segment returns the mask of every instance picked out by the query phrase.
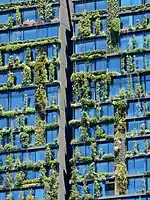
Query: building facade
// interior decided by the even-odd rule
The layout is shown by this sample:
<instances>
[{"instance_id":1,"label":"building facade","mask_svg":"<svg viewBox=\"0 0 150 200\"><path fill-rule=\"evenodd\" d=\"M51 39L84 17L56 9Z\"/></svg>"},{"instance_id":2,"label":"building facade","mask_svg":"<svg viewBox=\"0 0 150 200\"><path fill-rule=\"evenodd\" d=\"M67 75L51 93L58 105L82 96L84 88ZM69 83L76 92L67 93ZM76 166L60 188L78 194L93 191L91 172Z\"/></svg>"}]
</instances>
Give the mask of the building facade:
<instances>
[{"instance_id":1,"label":"building facade","mask_svg":"<svg viewBox=\"0 0 150 200\"><path fill-rule=\"evenodd\" d=\"M67 33L70 28L68 16L68 10L66 1L44 1L2 0L0 3L0 63L0 133L1 137L0 148L0 158L1 162L0 171L0 199L3 200L20 200L26 199L31 200L38 199L40 200L45 199L65 199L65 182L64 175L66 171L65 157L66 151L65 136L66 118L65 114L66 104L66 89L67 83L66 79L67 57L66 51L67 45Z\"/></svg>"},{"instance_id":2,"label":"building facade","mask_svg":"<svg viewBox=\"0 0 150 200\"><path fill-rule=\"evenodd\" d=\"M0 7L0 200L81 200L101 200L105 199L124 200L150 200L150 93L150 0L59 0L44 0L0 0Z\"/></svg>"},{"instance_id":3,"label":"building facade","mask_svg":"<svg viewBox=\"0 0 150 200\"><path fill-rule=\"evenodd\" d=\"M149 46L150 36L149 29L150 17L149 12L150 4L149 0L97 0L93 1L73 1L73 13L72 17L73 29L73 54L71 58L73 65L73 71L71 78L73 86L72 99L72 119L69 123L72 128L72 138L71 143L73 151L73 155L70 162L72 164L71 191L70 199L111 199L146 200L150 199L149 191L150 185L150 179L149 172L150 160L149 156L150 146L149 130L150 124L149 115L150 103L149 98L150 86L149 82L150 72L149 64L150 59Z\"/></svg>"}]
</instances>

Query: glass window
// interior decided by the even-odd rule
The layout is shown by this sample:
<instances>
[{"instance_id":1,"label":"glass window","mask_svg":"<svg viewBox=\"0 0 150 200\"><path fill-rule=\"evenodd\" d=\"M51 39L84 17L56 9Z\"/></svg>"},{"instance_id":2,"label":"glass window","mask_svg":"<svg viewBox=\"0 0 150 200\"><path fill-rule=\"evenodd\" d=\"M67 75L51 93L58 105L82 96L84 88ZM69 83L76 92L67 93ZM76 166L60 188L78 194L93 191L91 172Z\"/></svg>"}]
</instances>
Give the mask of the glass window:
<instances>
[{"instance_id":1,"label":"glass window","mask_svg":"<svg viewBox=\"0 0 150 200\"><path fill-rule=\"evenodd\" d=\"M80 120L82 116L82 109L81 108L77 108L75 109L74 110L74 119Z\"/></svg>"},{"instance_id":2,"label":"glass window","mask_svg":"<svg viewBox=\"0 0 150 200\"><path fill-rule=\"evenodd\" d=\"M47 91L48 101L48 105L54 104L58 104L58 87L56 86L52 86L54 87L47 87Z\"/></svg>"},{"instance_id":3,"label":"glass window","mask_svg":"<svg viewBox=\"0 0 150 200\"><path fill-rule=\"evenodd\" d=\"M96 42L96 50L106 50L107 48L107 43L106 39L97 39Z\"/></svg>"},{"instance_id":4,"label":"glass window","mask_svg":"<svg viewBox=\"0 0 150 200\"><path fill-rule=\"evenodd\" d=\"M78 148L82 156L90 156L92 151L91 148L91 146L86 146L88 145L84 146L79 146L78 145L77 150Z\"/></svg>"},{"instance_id":5,"label":"glass window","mask_svg":"<svg viewBox=\"0 0 150 200\"><path fill-rule=\"evenodd\" d=\"M47 28L45 27L41 27L37 29L37 39L43 38L47 38Z\"/></svg>"},{"instance_id":6,"label":"glass window","mask_svg":"<svg viewBox=\"0 0 150 200\"><path fill-rule=\"evenodd\" d=\"M24 10L22 15L23 17L23 21L32 21L30 20L36 21L36 16L35 18L36 14L36 12L33 8L32 10Z\"/></svg>"},{"instance_id":7,"label":"glass window","mask_svg":"<svg viewBox=\"0 0 150 200\"><path fill-rule=\"evenodd\" d=\"M58 130L47 130L46 135L46 142L49 143L55 143L57 140L58 134Z\"/></svg>"},{"instance_id":8,"label":"glass window","mask_svg":"<svg viewBox=\"0 0 150 200\"><path fill-rule=\"evenodd\" d=\"M16 31L12 31L10 34L10 41L12 42L16 41L23 40L23 31L21 31L17 30L18 31L14 30Z\"/></svg>"},{"instance_id":9,"label":"glass window","mask_svg":"<svg viewBox=\"0 0 150 200\"><path fill-rule=\"evenodd\" d=\"M106 70L107 68L107 61L103 59L101 60L96 60L96 71Z\"/></svg>"},{"instance_id":10,"label":"glass window","mask_svg":"<svg viewBox=\"0 0 150 200\"><path fill-rule=\"evenodd\" d=\"M143 69L144 67L144 61L143 56L139 55L140 56L136 55L134 60L135 62L136 68L139 69Z\"/></svg>"},{"instance_id":11,"label":"glass window","mask_svg":"<svg viewBox=\"0 0 150 200\"><path fill-rule=\"evenodd\" d=\"M20 136L21 135L16 133L14 134L13 135L13 145L19 147L17 148L21 148Z\"/></svg>"},{"instance_id":12,"label":"glass window","mask_svg":"<svg viewBox=\"0 0 150 200\"><path fill-rule=\"evenodd\" d=\"M8 20L9 14L8 13L6 14L0 14L0 24L8 24Z\"/></svg>"},{"instance_id":13,"label":"glass window","mask_svg":"<svg viewBox=\"0 0 150 200\"><path fill-rule=\"evenodd\" d=\"M120 39L120 49L123 50L127 50L128 48L132 49L132 36L121 36Z\"/></svg>"},{"instance_id":14,"label":"glass window","mask_svg":"<svg viewBox=\"0 0 150 200\"><path fill-rule=\"evenodd\" d=\"M26 29L28 30L24 30L24 40L32 40L36 39L36 29Z\"/></svg>"},{"instance_id":15,"label":"glass window","mask_svg":"<svg viewBox=\"0 0 150 200\"><path fill-rule=\"evenodd\" d=\"M8 122L7 118L0 118L0 129L7 128L8 126Z\"/></svg>"},{"instance_id":16,"label":"glass window","mask_svg":"<svg viewBox=\"0 0 150 200\"><path fill-rule=\"evenodd\" d=\"M100 173L110 173L114 172L114 162L103 162L101 163L97 163L96 168L97 168L97 172Z\"/></svg>"},{"instance_id":17,"label":"glass window","mask_svg":"<svg viewBox=\"0 0 150 200\"><path fill-rule=\"evenodd\" d=\"M47 115L47 123L49 124L50 123L54 123L58 121L58 113L56 112L48 112Z\"/></svg>"},{"instance_id":18,"label":"glass window","mask_svg":"<svg viewBox=\"0 0 150 200\"><path fill-rule=\"evenodd\" d=\"M39 150L41 151L36 151L36 162L40 161L44 161L45 159L45 151L43 150Z\"/></svg>"},{"instance_id":19,"label":"glass window","mask_svg":"<svg viewBox=\"0 0 150 200\"><path fill-rule=\"evenodd\" d=\"M25 125L30 126L34 126L35 124L35 115L33 114L27 114L29 115L25 115Z\"/></svg>"},{"instance_id":20,"label":"glass window","mask_svg":"<svg viewBox=\"0 0 150 200\"><path fill-rule=\"evenodd\" d=\"M34 95L35 93L35 89L28 89L30 90L25 90L24 93L24 102L26 97L27 104L27 107L34 108L35 108L35 99Z\"/></svg>"},{"instance_id":21,"label":"glass window","mask_svg":"<svg viewBox=\"0 0 150 200\"><path fill-rule=\"evenodd\" d=\"M9 41L9 37L8 33L0 33L0 42L3 43L8 43Z\"/></svg>"},{"instance_id":22,"label":"glass window","mask_svg":"<svg viewBox=\"0 0 150 200\"><path fill-rule=\"evenodd\" d=\"M29 137L29 143L30 145L34 145L35 143L35 133L34 132L30 132Z\"/></svg>"},{"instance_id":23,"label":"glass window","mask_svg":"<svg viewBox=\"0 0 150 200\"><path fill-rule=\"evenodd\" d=\"M7 72L4 72L0 73L0 84L7 84L8 78Z\"/></svg>"},{"instance_id":24,"label":"glass window","mask_svg":"<svg viewBox=\"0 0 150 200\"><path fill-rule=\"evenodd\" d=\"M19 92L19 91L15 92L11 92L11 100L10 98L11 101L10 102L11 110L15 110L16 108L21 109L22 109L24 101L24 96L22 91Z\"/></svg>"},{"instance_id":25,"label":"glass window","mask_svg":"<svg viewBox=\"0 0 150 200\"><path fill-rule=\"evenodd\" d=\"M35 171L29 170L31 171L27 171L27 179L31 180L36 178L36 176Z\"/></svg>"},{"instance_id":26,"label":"glass window","mask_svg":"<svg viewBox=\"0 0 150 200\"><path fill-rule=\"evenodd\" d=\"M78 165L77 167L79 175L87 175L85 174L89 173L90 167L90 165Z\"/></svg>"},{"instance_id":27,"label":"glass window","mask_svg":"<svg viewBox=\"0 0 150 200\"><path fill-rule=\"evenodd\" d=\"M0 96L0 104L6 112L7 110L8 112L8 93L1 93Z\"/></svg>"},{"instance_id":28,"label":"glass window","mask_svg":"<svg viewBox=\"0 0 150 200\"><path fill-rule=\"evenodd\" d=\"M80 128L76 128L75 130L74 128L74 139L80 139L81 135L81 129Z\"/></svg>"},{"instance_id":29,"label":"glass window","mask_svg":"<svg viewBox=\"0 0 150 200\"><path fill-rule=\"evenodd\" d=\"M114 58L109 58L108 61L108 71L113 72L119 72L120 74L121 66L120 58L118 57L112 57Z\"/></svg>"},{"instance_id":30,"label":"glass window","mask_svg":"<svg viewBox=\"0 0 150 200\"><path fill-rule=\"evenodd\" d=\"M58 34L58 26L50 26L52 27L48 27L48 36L46 37L55 37L56 36L57 38Z\"/></svg>"},{"instance_id":31,"label":"glass window","mask_svg":"<svg viewBox=\"0 0 150 200\"><path fill-rule=\"evenodd\" d=\"M13 72L14 74L15 85L21 85L22 83L22 71L20 70L15 71Z\"/></svg>"},{"instance_id":32,"label":"glass window","mask_svg":"<svg viewBox=\"0 0 150 200\"><path fill-rule=\"evenodd\" d=\"M105 134L110 135L114 135L114 124L102 124L101 126Z\"/></svg>"},{"instance_id":33,"label":"glass window","mask_svg":"<svg viewBox=\"0 0 150 200\"><path fill-rule=\"evenodd\" d=\"M121 19L121 28L127 28L125 27L129 28L128 27L133 25L133 17L131 16L123 16L119 19Z\"/></svg>"},{"instance_id":34,"label":"glass window","mask_svg":"<svg viewBox=\"0 0 150 200\"><path fill-rule=\"evenodd\" d=\"M44 199L45 195L45 193L44 189L35 189L35 194L36 200L40 200Z\"/></svg>"},{"instance_id":35,"label":"glass window","mask_svg":"<svg viewBox=\"0 0 150 200\"><path fill-rule=\"evenodd\" d=\"M97 0L96 3L96 10L103 10L107 9L107 0Z\"/></svg>"},{"instance_id":36,"label":"glass window","mask_svg":"<svg viewBox=\"0 0 150 200\"><path fill-rule=\"evenodd\" d=\"M36 157L35 154L36 156L35 152L24 152L23 155L23 161L34 162L36 161ZM38 152L39 152L39 151L38 150Z\"/></svg>"},{"instance_id":37,"label":"glass window","mask_svg":"<svg viewBox=\"0 0 150 200\"><path fill-rule=\"evenodd\" d=\"M59 7L57 6L56 8L56 6L52 8L53 10L53 17L59 17Z\"/></svg>"}]
</instances>

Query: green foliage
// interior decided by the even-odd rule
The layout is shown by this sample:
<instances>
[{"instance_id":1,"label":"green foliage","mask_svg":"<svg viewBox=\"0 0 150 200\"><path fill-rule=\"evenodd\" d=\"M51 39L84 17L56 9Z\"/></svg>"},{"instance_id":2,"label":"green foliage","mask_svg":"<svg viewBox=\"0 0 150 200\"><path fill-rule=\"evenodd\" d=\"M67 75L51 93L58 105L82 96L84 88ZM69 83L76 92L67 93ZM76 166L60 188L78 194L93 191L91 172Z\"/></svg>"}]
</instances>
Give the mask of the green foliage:
<instances>
[{"instance_id":1,"label":"green foliage","mask_svg":"<svg viewBox=\"0 0 150 200\"><path fill-rule=\"evenodd\" d=\"M114 18L113 20L112 18L111 27L111 31L115 33L119 33L120 29L120 19L118 18Z\"/></svg>"},{"instance_id":2,"label":"green foliage","mask_svg":"<svg viewBox=\"0 0 150 200\"><path fill-rule=\"evenodd\" d=\"M8 74L8 79L7 86L9 87L13 87L14 85L14 77L13 73L9 71Z\"/></svg>"},{"instance_id":3,"label":"green foliage","mask_svg":"<svg viewBox=\"0 0 150 200\"><path fill-rule=\"evenodd\" d=\"M45 120L43 120L39 117L36 118L35 133L35 145L37 146L41 146L45 144Z\"/></svg>"},{"instance_id":4,"label":"green foliage","mask_svg":"<svg viewBox=\"0 0 150 200\"><path fill-rule=\"evenodd\" d=\"M13 18L14 17L9 16L8 21L8 28L12 28L14 23Z\"/></svg>"},{"instance_id":5,"label":"green foliage","mask_svg":"<svg viewBox=\"0 0 150 200\"><path fill-rule=\"evenodd\" d=\"M85 37L90 35L91 33L91 23L89 17L86 13L87 12L83 12L81 17L80 18L78 25L78 36L81 37Z\"/></svg>"},{"instance_id":6,"label":"green foliage","mask_svg":"<svg viewBox=\"0 0 150 200\"><path fill-rule=\"evenodd\" d=\"M116 177L115 181L116 187L116 195L121 195L126 194L127 190L127 171L125 163L120 163L116 165L115 177Z\"/></svg>"},{"instance_id":7,"label":"green foliage","mask_svg":"<svg viewBox=\"0 0 150 200\"><path fill-rule=\"evenodd\" d=\"M2 53L0 50L0 66L3 66L3 62Z\"/></svg>"},{"instance_id":8,"label":"green foliage","mask_svg":"<svg viewBox=\"0 0 150 200\"><path fill-rule=\"evenodd\" d=\"M20 140L23 148L27 148L29 144L29 133L25 132L21 132L20 135Z\"/></svg>"},{"instance_id":9,"label":"green foliage","mask_svg":"<svg viewBox=\"0 0 150 200\"><path fill-rule=\"evenodd\" d=\"M20 25L22 21L21 17L20 8L21 7L16 7L16 21L18 25Z\"/></svg>"},{"instance_id":10,"label":"green foliage","mask_svg":"<svg viewBox=\"0 0 150 200\"><path fill-rule=\"evenodd\" d=\"M31 51L29 47L27 48L26 49L26 64L29 65L31 61Z\"/></svg>"},{"instance_id":11,"label":"green foliage","mask_svg":"<svg viewBox=\"0 0 150 200\"><path fill-rule=\"evenodd\" d=\"M23 69L22 78L22 84L25 86L29 86L30 85L32 80L31 73L31 68L25 65Z\"/></svg>"}]
</instances>

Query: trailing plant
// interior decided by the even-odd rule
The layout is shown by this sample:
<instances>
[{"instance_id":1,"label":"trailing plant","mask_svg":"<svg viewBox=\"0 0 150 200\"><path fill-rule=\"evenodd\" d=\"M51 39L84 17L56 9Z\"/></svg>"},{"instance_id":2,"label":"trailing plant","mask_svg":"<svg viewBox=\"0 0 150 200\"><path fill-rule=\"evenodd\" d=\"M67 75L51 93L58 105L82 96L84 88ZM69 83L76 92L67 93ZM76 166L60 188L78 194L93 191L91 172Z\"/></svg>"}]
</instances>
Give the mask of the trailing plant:
<instances>
[{"instance_id":1,"label":"trailing plant","mask_svg":"<svg viewBox=\"0 0 150 200\"><path fill-rule=\"evenodd\" d=\"M25 65L23 69L22 78L22 84L25 86L29 86L30 85L32 81L31 72L31 68Z\"/></svg>"},{"instance_id":2,"label":"trailing plant","mask_svg":"<svg viewBox=\"0 0 150 200\"><path fill-rule=\"evenodd\" d=\"M44 120L39 117L36 118L35 133L35 145L37 146L41 146L45 144L45 123L46 125L45 121L46 120Z\"/></svg>"},{"instance_id":3,"label":"trailing plant","mask_svg":"<svg viewBox=\"0 0 150 200\"><path fill-rule=\"evenodd\" d=\"M122 195L127 193L127 173L126 164L124 163L119 163L116 165L115 176L116 195Z\"/></svg>"},{"instance_id":4,"label":"trailing plant","mask_svg":"<svg viewBox=\"0 0 150 200\"><path fill-rule=\"evenodd\" d=\"M83 12L82 15L79 20L78 27L78 36L81 37L85 37L90 35L91 33L91 23L89 18L87 14L85 13L87 12Z\"/></svg>"},{"instance_id":5,"label":"trailing plant","mask_svg":"<svg viewBox=\"0 0 150 200\"><path fill-rule=\"evenodd\" d=\"M20 10L20 9L19 5L17 8L16 6L16 21L19 26L22 22Z\"/></svg>"},{"instance_id":6,"label":"trailing plant","mask_svg":"<svg viewBox=\"0 0 150 200\"><path fill-rule=\"evenodd\" d=\"M26 49L26 64L29 65L31 61L31 51L29 47L27 48Z\"/></svg>"}]
</instances>

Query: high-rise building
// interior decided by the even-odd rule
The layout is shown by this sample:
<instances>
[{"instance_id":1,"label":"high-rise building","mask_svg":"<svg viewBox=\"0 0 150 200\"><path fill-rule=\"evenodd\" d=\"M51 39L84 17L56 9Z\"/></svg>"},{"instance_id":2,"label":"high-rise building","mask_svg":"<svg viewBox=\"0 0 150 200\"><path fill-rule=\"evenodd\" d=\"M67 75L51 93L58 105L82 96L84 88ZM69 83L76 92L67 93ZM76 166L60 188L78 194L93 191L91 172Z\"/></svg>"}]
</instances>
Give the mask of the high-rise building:
<instances>
[{"instance_id":1,"label":"high-rise building","mask_svg":"<svg viewBox=\"0 0 150 200\"><path fill-rule=\"evenodd\" d=\"M150 159L149 155L150 149L150 135L149 137L150 121L149 115L150 109L150 45L150 28L150 0L101 0L83 1L79 1L73 1L73 13L72 17L73 29L73 54L71 58L73 65L73 72L71 76L73 87L71 108L72 107L73 118L69 123L72 128L72 139L71 143L73 151L73 155L70 161L72 165L72 176L70 180L71 188L71 192L70 199L99 199L150 200L150 178L149 174L150 166Z\"/></svg>"},{"instance_id":2,"label":"high-rise building","mask_svg":"<svg viewBox=\"0 0 150 200\"><path fill-rule=\"evenodd\" d=\"M66 97L65 93L67 84L66 79L67 57L66 51L67 47L68 33L70 28L68 14L68 6L66 1L30 0L1 0L0 3L0 162L0 200L19 200L24 199L31 200L36 199L40 200L44 199L46 200L65 199L65 183L64 174L66 173L65 158L66 151L65 136L66 119L65 115L66 105Z\"/></svg>"},{"instance_id":3,"label":"high-rise building","mask_svg":"<svg viewBox=\"0 0 150 200\"><path fill-rule=\"evenodd\" d=\"M150 0L37 0L0 0L0 200L103 200L107 199L122 200L150 200Z\"/></svg>"}]
</instances>

